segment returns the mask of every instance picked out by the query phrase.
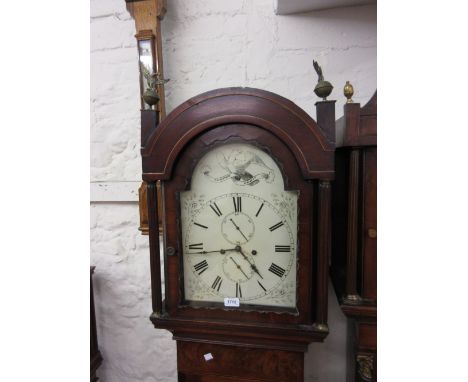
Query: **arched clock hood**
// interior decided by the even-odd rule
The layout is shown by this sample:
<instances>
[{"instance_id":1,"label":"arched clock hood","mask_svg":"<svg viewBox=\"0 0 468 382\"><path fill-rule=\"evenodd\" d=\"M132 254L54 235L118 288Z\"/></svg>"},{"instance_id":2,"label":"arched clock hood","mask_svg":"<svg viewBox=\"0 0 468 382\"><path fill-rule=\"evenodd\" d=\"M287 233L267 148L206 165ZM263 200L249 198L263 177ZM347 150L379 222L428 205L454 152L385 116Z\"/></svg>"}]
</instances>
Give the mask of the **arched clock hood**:
<instances>
[{"instance_id":1,"label":"arched clock hood","mask_svg":"<svg viewBox=\"0 0 468 382\"><path fill-rule=\"evenodd\" d=\"M153 125L146 129L142 129L142 146L141 150L143 171L143 177L145 181L165 180L170 179L175 162L179 155L194 138L206 132L219 126L237 123L247 124L259 127L268 131L286 143L292 152L302 173L303 179L333 179L334 156L335 144L328 139L326 127L318 125L305 111L289 100L274 93L263 90L251 88L234 87L219 89L200 94L184 102L170 113L158 127Z\"/></svg>"}]
</instances>

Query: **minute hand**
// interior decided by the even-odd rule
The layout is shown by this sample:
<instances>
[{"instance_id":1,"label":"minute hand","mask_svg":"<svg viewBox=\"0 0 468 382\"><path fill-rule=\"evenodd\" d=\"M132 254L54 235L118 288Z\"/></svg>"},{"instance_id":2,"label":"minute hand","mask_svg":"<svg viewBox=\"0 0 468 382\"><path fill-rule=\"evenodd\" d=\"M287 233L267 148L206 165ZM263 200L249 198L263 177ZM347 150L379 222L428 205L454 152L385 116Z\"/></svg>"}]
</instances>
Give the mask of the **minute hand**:
<instances>
[{"instance_id":1,"label":"minute hand","mask_svg":"<svg viewBox=\"0 0 468 382\"><path fill-rule=\"evenodd\" d=\"M259 277L263 279L263 278L259 272L255 264L251 263L248 258L243 252L241 247L240 246L236 246L235 250L238 251L249 264L252 270L257 273Z\"/></svg>"},{"instance_id":2,"label":"minute hand","mask_svg":"<svg viewBox=\"0 0 468 382\"><path fill-rule=\"evenodd\" d=\"M201 254L218 253L225 254L226 252L237 251L236 247L231 249L224 249L209 251L190 252L186 252L186 254Z\"/></svg>"}]
</instances>

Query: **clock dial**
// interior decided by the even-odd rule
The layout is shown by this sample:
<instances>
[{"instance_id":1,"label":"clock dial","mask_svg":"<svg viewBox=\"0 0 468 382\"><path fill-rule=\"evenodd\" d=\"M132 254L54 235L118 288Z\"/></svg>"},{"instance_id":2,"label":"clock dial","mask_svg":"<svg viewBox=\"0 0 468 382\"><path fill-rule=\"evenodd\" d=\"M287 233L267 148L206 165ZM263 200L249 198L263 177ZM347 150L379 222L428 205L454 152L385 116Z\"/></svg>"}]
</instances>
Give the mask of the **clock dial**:
<instances>
[{"instance_id":1,"label":"clock dial","mask_svg":"<svg viewBox=\"0 0 468 382\"><path fill-rule=\"evenodd\" d=\"M224 297L238 297L241 304L294 307L296 303L297 193L284 190L283 180L278 167L271 157L254 146L241 144L227 144L214 149L204 156L195 168L190 191L181 193L185 299L191 301L223 302Z\"/></svg>"}]
</instances>

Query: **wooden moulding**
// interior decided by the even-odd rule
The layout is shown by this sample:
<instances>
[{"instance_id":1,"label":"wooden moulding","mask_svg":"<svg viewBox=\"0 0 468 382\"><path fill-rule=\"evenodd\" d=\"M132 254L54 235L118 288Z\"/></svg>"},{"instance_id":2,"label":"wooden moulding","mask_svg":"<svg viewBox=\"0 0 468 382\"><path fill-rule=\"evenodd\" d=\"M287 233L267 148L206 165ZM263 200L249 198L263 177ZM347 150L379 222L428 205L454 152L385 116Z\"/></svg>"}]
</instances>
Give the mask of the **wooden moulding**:
<instances>
[{"instance_id":1,"label":"wooden moulding","mask_svg":"<svg viewBox=\"0 0 468 382\"><path fill-rule=\"evenodd\" d=\"M319 181L318 208L318 214L317 257L317 276L318 280L317 297L318 304L317 305L316 325L328 331L327 321L328 303L328 264L330 256L331 232L331 187L329 181Z\"/></svg>"},{"instance_id":2,"label":"wooden moulding","mask_svg":"<svg viewBox=\"0 0 468 382\"><path fill-rule=\"evenodd\" d=\"M359 184L359 150L356 149L351 151L350 155L349 174L348 199L348 219L347 248L346 279L346 287L344 299L346 303L354 304L360 302L360 297L358 296L356 284L357 282L357 267L358 245L358 212L359 204L358 200Z\"/></svg>"},{"instance_id":3,"label":"wooden moulding","mask_svg":"<svg viewBox=\"0 0 468 382\"><path fill-rule=\"evenodd\" d=\"M158 125L159 113L154 110L141 110L141 146L144 146L148 138L156 129ZM139 201L140 221L140 225L139 229L143 235L148 235L149 230L148 221L147 187L147 183L143 181L139 189ZM159 223L159 229L162 233L162 224L160 211L162 210L160 191L160 185L158 181L157 185L158 199Z\"/></svg>"},{"instance_id":4,"label":"wooden moulding","mask_svg":"<svg viewBox=\"0 0 468 382\"><path fill-rule=\"evenodd\" d=\"M153 313L162 314L162 296L161 275L160 256L159 233L158 210L158 206L156 182L149 182L147 186L148 213L149 233L150 257L151 286L152 292L152 299Z\"/></svg>"},{"instance_id":5,"label":"wooden moulding","mask_svg":"<svg viewBox=\"0 0 468 382\"><path fill-rule=\"evenodd\" d=\"M147 182L143 181L139 189L139 203L140 221L140 225L138 229L141 231L142 235L149 235L148 207L147 196ZM162 224L161 215L162 207L161 202L162 198L160 192L161 194L160 182L157 182L156 185L157 189L158 211L158 219L159 229L160 235L162 232Z\"/></svg>"},{"instance_id":6,"label":"wooden moulding","mask_svg":"<svg viewBox=\"0 0 468 382\"><path fill-rule=\"evenodd\" d=\"M163 20L165 15L167 11L167 0L125 0L126 4L127 2L127 7L133 18L135 15L134 9L135 3L147 3L143 5L147 7L150 9L155 9L155 13L157 17L159 20ZM138 11L141 13L141 10Z\"/></svg>"}]
</instances>

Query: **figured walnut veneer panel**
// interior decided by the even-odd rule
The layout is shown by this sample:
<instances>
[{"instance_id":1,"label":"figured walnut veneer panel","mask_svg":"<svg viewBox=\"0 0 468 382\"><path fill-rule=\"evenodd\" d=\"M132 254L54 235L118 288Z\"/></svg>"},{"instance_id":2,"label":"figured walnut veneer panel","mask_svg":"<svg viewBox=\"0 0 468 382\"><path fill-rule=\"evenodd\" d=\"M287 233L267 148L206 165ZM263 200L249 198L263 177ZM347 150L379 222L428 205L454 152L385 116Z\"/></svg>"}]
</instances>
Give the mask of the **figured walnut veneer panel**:
<instances>
[{"instance_id":1,"label":"figured walnut veneer panel","mask_svg":"<svg viewBox=\"0 0 468 382\"><path fill-rule=\"evenodd\" d=\"M202 381L219 381L244 380L261 381L282 382L303 381L303 354L298 352L244 348L240 347L178 341L177 347L178 367L179 372L188 375L212 375L199 380ZM209 353L213 356L212 360L206 361L204 355Z\"/></svg>"}]
</instances>

